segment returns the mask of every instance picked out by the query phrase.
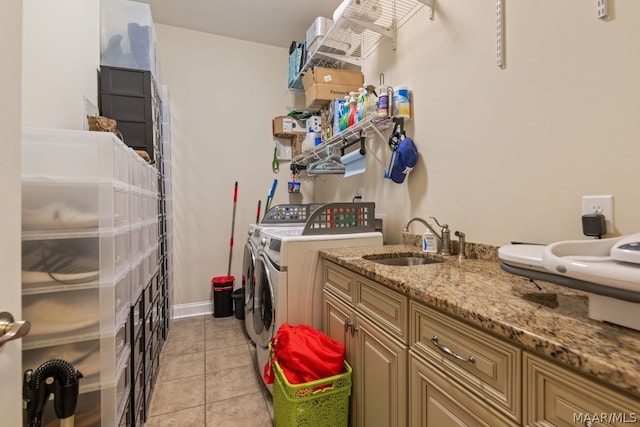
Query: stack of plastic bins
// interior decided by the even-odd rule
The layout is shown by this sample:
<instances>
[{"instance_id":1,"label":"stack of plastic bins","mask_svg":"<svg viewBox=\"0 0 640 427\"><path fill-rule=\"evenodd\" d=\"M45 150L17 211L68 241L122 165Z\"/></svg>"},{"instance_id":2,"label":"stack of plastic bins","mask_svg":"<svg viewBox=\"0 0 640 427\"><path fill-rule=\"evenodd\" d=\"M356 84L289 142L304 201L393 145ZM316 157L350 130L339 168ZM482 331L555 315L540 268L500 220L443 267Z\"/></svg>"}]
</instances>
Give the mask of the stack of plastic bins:
<instances>
[{"instance_id":1,"label":"stack of plastic bins","mask_svg":"<svg viewBox=\"0 0 640 427\"><path fill-rule=\"evenodd\" d=\"M159 261L157 231L158 227L158 199L157 190L158 174L156 168L150 167L144 171L143 198L145 207L142 238L142 245L144 256L141 280L145 282L145 314L144 331L145 353L145 399L145 417L147 416L153 389L159 368L159 353L162 344L156 340L156 327L158 323L158 316L157 307L159 300L158 286L159 280Z\"/></svg>"},{"instance_id":2,"label":"stack of plastic bins","mask_svg":"<svg viewBox=\"0 0 640 427\"><path fill-rule=\"evenodd\" d=\"M78 425L113 426L121 420L130 394L130 338L128 322L130 309L131 255L129 248L130 213L128 204L130 187L129 164L134 153L111 133L40 129L25 129L23 133L22 156L22 270L23 317L31 321L31 331L23 340L23 369L35 369L48 359L59 358L66 360L83 374L75 420ZM52 405L48 405L44 425L57 425Z\"/></svg>"},{"instance_id":3,"label":"stack of plastic bins","mask_svg":"<svg viewBox=\"0 0 640 427\"><path fill-rule=\"evenodd\" d=\"M147 280L145 272L146 250L144 242L145 216L145 191L144 187L148 180L147 176L149 165L137 155L130 163L131 188L129 203L131 213L130 228L130 245L132 252L132 282L130 299L131 303L131 334L132 338L131 369L132 392L131 397L131 405L134 425L145 420L137 417L137 408L143 406L144 366L145 350L144 333L145 313L148 306L146 302L145 287Z\"/></svg>"},{"instance_id":4,"label":"stack of plastic bins","mask_svg":"<svg viewBox=\"0 0 640 427\"><path fill-rule=\"evenodd\" d=\"M104 65L151 71L155 79L158 79L158 69L156 37L150 5L141 3L125 1L101 1L101 64Z\"/></svg>"},{"instance_id":5,"label":"stack of plastic bins","mask_svg":"<svg viewBox=\"0 0 640 427\"><path fill-rule=\"evenodd\" d=\"M173 244L172 187L171 152L171 117L170 96L168 87L163 85L160 90L162 102L162 135L161 148L162 156L161 173L160 205L162 208L160 214L165 222L164 234L161 246L162 274L163 279L162 288L164 304L163 309L163 338L166 339L173 315L173 295L172 291L173 269Z\"/></svg>"}]
</instances>

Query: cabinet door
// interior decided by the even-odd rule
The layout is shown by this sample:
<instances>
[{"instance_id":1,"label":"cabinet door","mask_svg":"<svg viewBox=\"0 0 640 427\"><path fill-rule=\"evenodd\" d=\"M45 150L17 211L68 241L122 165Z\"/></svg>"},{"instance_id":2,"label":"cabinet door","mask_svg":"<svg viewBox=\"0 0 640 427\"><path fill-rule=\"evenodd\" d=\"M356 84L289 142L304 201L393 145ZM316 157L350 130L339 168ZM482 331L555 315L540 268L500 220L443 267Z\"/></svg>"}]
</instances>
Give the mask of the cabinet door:
<instances>
[{"instance_id":1,"label":"cabinet door","mask_svg":"<svg viewBox=\"0 0 640 427\"><path fill-rule=\"evenodd\" d=\"M525 394L527 407L524 426L548 427L553 426L563 427L595 425L600 426L613 426L636 425L640 419L640 400L636 397L628 396L597 383L546 360L526 352L523 357L525 370Z\"/></svg>"},{"instance_id":2,"label":"cabinet door","mask_svg":"<svg viewBox=\"0 0 640 427\"><path fill-rule=\"evenodd\" d=\"M353 350L355 354L356 366L354 370L355 403L356 407L354 426L378 426L403 427L407 425L407 346L383 332L359 314L355 318L357 327L353 340Z\"/></svg>"},{"instance_id":3,"label":"cabinet door","mask_svg":"<svg viewBox=\"0 0 640 427\"><path fill-rule=\"evenodd\" d=\"M352 319L354 310L343 303L328 291L324 289L323 314L323 332L336 341L345 346L347 354L346 355L347 360L351 365L353 363L350 357L350 350L349 346L350 334L350 326L353 322Z\"/></svg>"},{"instance_id":4,"label":"cabinet door","mask_svg":"<svg viewBox=\"0 0 640 427\"><path fill-rule=\"evenodd\" d=\"M457 426L476 427L486 427L515 426L516 424L508 422L488 408L486 404L477 400L474 396L465 391L458 385L450 379L446 379L438 374L439 369L425 362L419 357L410 352L410 366L409 371L410 393L409 410L411 426L419 427L453 427Z\"/></svg>"},{"instance_id":5,"label":"cabinet door","mask_svg":"<svg viewBox=\"0 0 640 427\"><path fill-rule=\"evenodd\" d=\"M357 361L354 358L351 346L351 326L354 318L353 309L348 306L330 292L325 289L323 291L323 331L326 335L345 346L346 350L345 358L352 368L352 386L350 402L350 412L349 416L350 420L349 425L354 427L356 424L354 417L355 411L355 403L357 398L355 390L355 382L358 375Z\"/></svg>"}]
</instances>

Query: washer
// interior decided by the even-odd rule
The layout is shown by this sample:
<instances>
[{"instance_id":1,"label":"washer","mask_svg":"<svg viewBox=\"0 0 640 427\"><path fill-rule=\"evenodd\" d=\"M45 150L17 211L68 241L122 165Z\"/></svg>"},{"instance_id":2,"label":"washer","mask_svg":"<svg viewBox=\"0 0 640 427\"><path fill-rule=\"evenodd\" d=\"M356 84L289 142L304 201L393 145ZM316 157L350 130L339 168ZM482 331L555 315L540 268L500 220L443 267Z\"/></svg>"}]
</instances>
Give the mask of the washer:
<instances>
[{"instance_id":1,"label":"washer","mask_svg":"<svg viewBox=\"0 0 640 427\"><path fill-rule=\"evenodd\" d=\"M253 315L253 324L256 334L256 352L258 375L263 378L262 371L268 360L268 345L282 323L288 323L292 325L307 324L318 330L322 330L322 301L323 277L318 250L341 247L374 246L383 244L382 232L368 232L345 234L333 234L303 235L303 228L299 228L261 229L260 250L255 266L255 291ZM271 392L271 384L266 386Z\"/></svg>"}]
</instances>

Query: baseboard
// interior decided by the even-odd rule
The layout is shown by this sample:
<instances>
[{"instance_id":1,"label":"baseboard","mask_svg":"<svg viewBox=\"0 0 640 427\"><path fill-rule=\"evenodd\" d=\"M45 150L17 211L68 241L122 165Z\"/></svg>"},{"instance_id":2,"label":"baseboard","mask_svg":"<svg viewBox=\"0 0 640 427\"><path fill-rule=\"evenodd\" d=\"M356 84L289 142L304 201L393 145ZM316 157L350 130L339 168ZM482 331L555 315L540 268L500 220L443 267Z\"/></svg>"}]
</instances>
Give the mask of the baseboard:
<instances>
[{"instance_id":1,"label":"baseboard","mask_svg":"<svg viewBox=\"0 0 640 427\"><path fill-rule=\"evenodd\" d=\"M185 318L203 315L211 315L213 312L213 301L205 301L201 302L184 304L178 304L173 306L173 319Z\"/></svg>"}]
</instances>

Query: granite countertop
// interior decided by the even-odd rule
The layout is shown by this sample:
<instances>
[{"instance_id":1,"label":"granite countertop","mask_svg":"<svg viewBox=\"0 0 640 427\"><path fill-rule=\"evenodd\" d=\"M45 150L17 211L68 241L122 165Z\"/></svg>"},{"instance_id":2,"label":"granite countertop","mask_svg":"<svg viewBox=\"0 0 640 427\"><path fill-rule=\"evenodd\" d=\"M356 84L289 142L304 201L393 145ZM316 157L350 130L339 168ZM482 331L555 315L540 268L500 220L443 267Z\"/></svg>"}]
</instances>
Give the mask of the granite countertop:
<instances>
[{"instance_id":1,"label":"granite countertop","mask_svg":"<svg viewBox=\"0 0 640 427\"><path fill-rule=\"evenodd\" d=\"M528 279L510 274L501 269L496 259L466 259L460 262L456 256L447 257L425 254L442 260L441 263L403 267L383 265L361 257L365 256L399 255L420 252L418 247L406 245L387 245L370 247L328 249L319 251L322 257L404 294L415 300L429 305L520 345L534 353L543 354L561 363L640 397L640 332L588 318L588 297L585 293L542 281L532 282Z\"/></svg>"}]
</instances>

